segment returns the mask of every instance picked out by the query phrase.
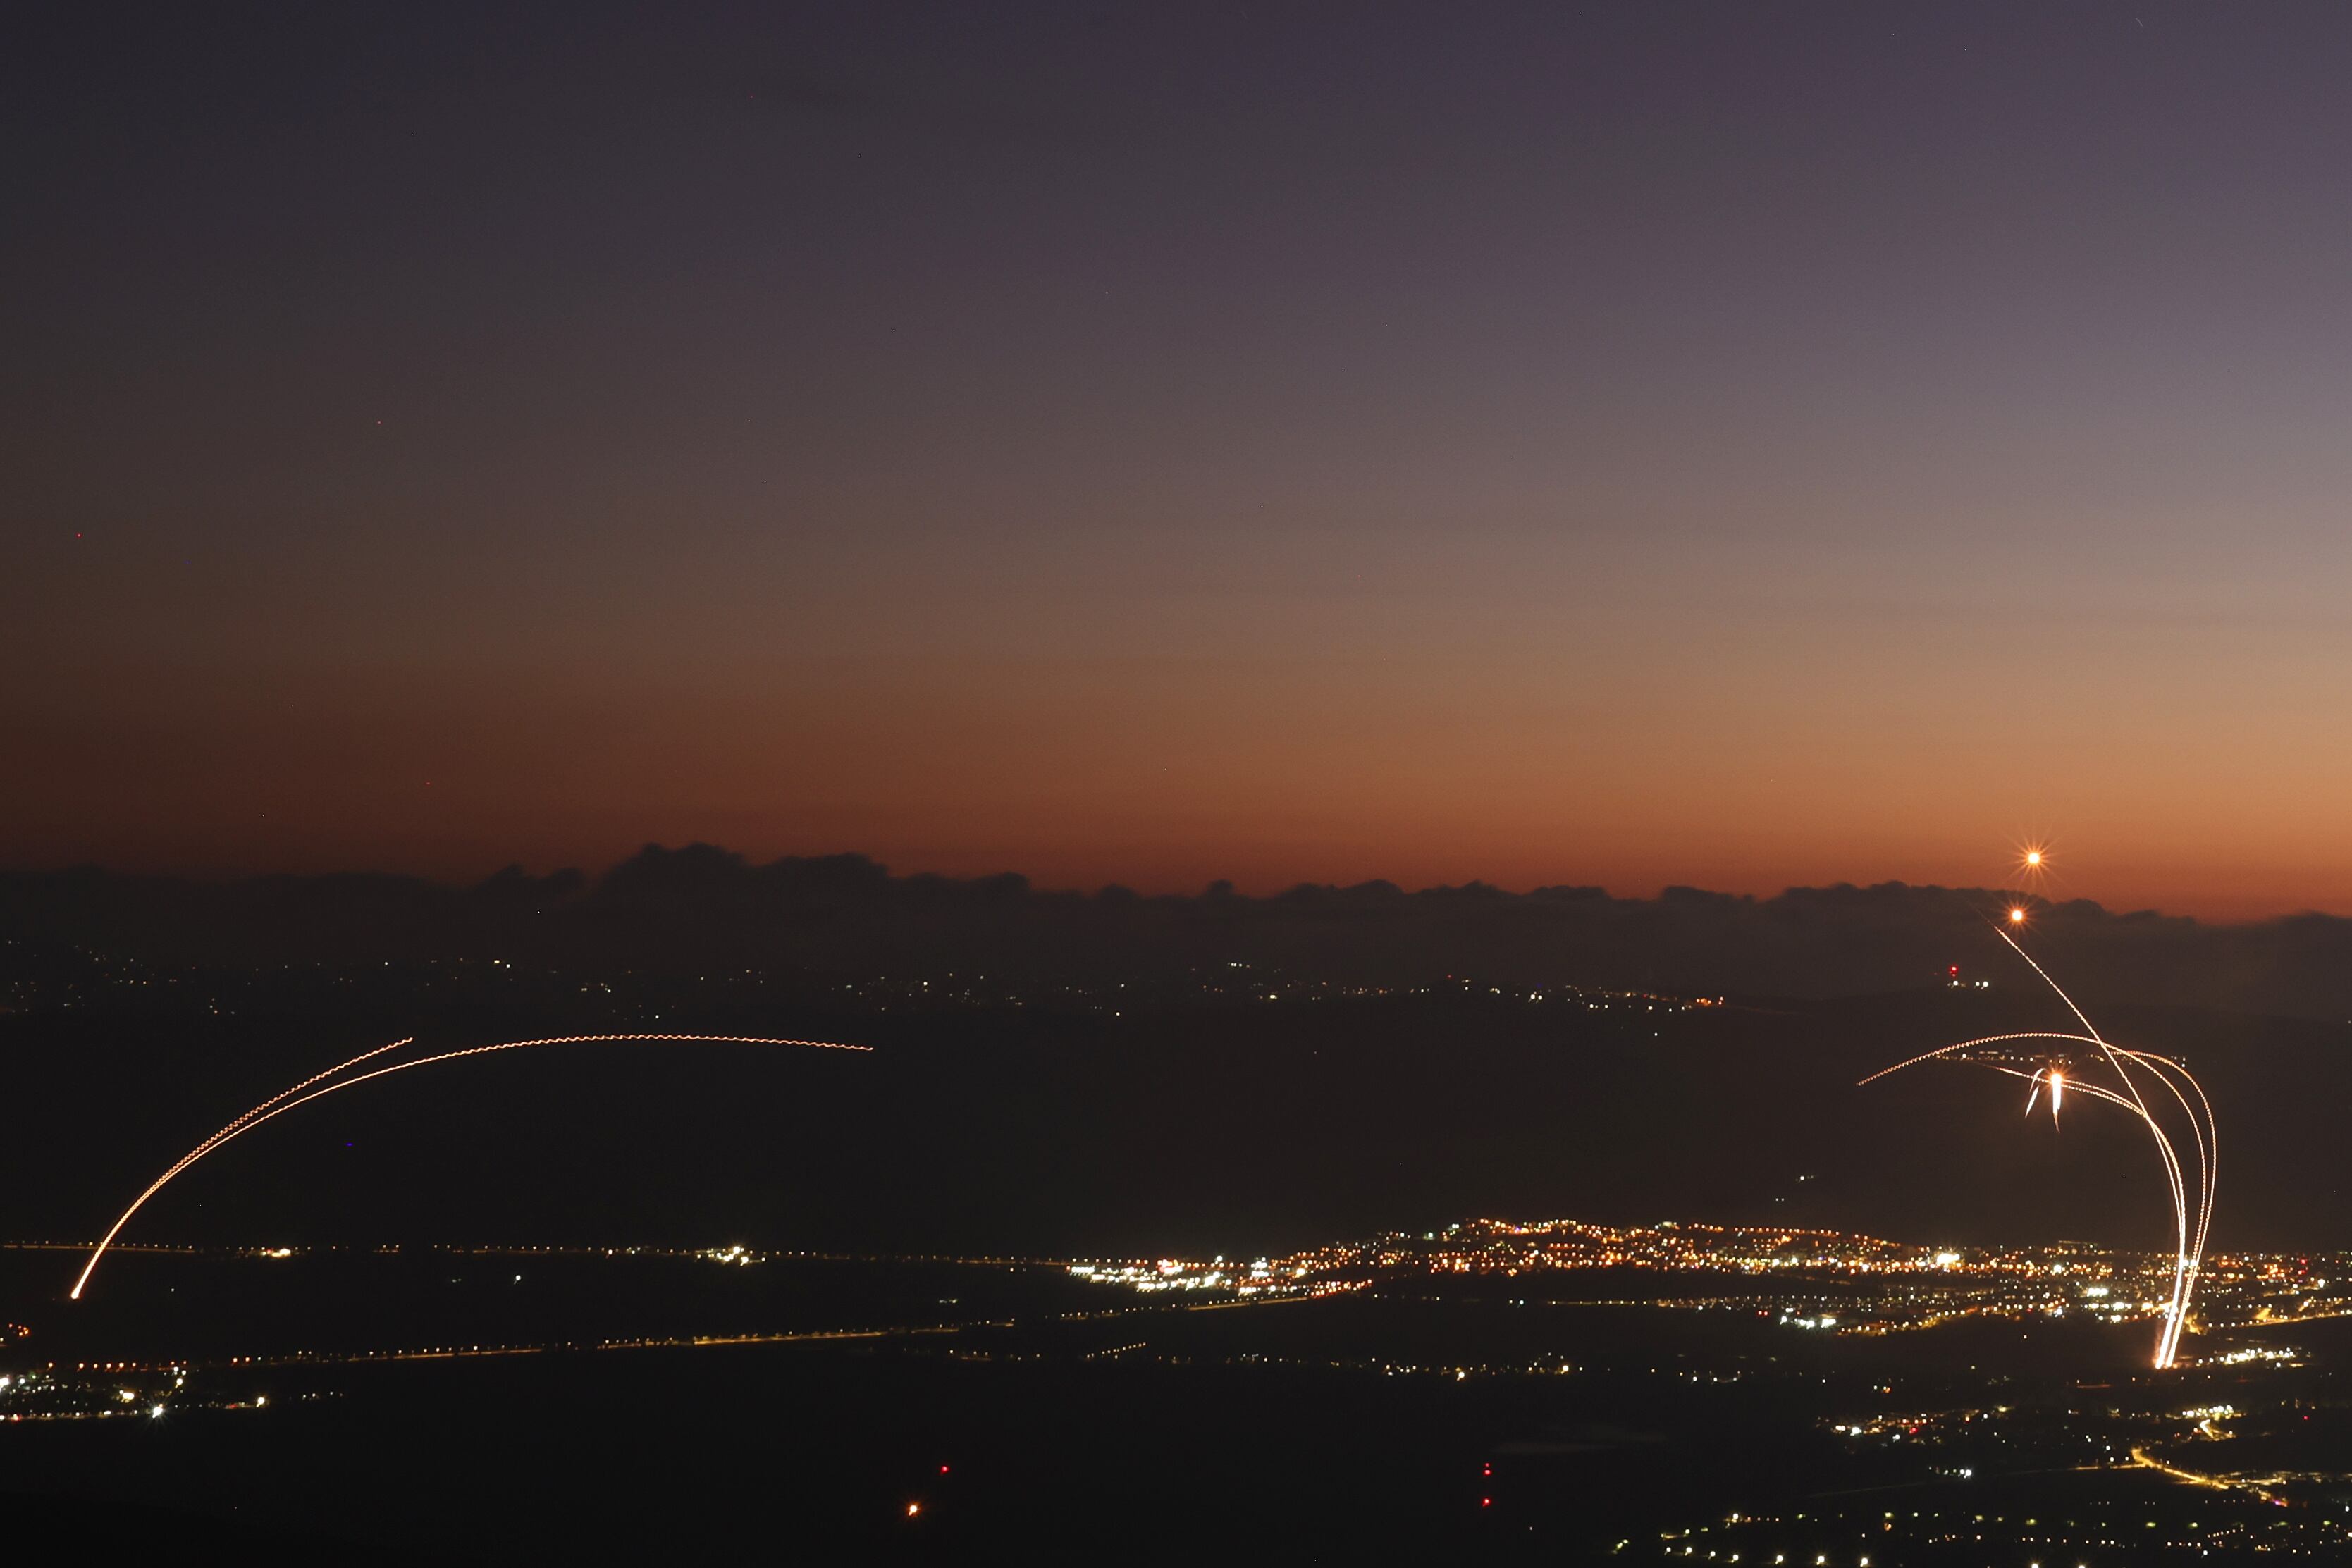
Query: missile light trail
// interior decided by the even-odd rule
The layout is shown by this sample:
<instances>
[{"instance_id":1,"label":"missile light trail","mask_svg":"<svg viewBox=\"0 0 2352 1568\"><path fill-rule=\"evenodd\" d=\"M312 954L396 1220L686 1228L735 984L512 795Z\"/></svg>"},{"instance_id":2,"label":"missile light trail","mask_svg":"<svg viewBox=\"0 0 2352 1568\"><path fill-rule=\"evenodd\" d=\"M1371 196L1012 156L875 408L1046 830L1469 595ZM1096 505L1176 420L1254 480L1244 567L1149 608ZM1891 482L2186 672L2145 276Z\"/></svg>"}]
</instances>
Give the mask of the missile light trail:
<instances>
[{"instance_id":1,"label":"missile light trail","mask_svg":"<svg viewBox=\"0 0 2352 1568\"><path fill-rule=\"evenodd\" d=\"M2159 1371L2174 1365L2204 1252L2214 1200L2219 1143L2210 1103L2192 1075L2173 1059L2114 1045L2104 1038L2072 998L2011 935L2027 917L2023 906L2011 906L1992 930L2029 966L2080 1023L2083 1032L2021 1031L1968 1040L1901 1061L1861 1081L1862 1085L1928 1061L1951 1061L1983 1066L2029 1083L2028 1117L2046 1088L2054 1128L2067 1092L2122 1109L2141 1120L2156 1145L2174 1217L2175 1260L2170 1292L2153 1360ZM2039 853L2028 851L2027 864L2039 869ZM2095 1074L2105 1068L2105 1081L2084 1076L2085 1068ZM2178 1134L2186 1127L2186 1149Z\"/></svg>"},{"instance_id":2,"label":"missile light trail","mask_svg":"<svg viewBox=\"0 0 2352 1568\"><path fill-rule=\"evenodd\" d=\"M410 1036L365 1051L298 1082L253 1107L189 1150L158 1176L119 1215L91 1252L68 1295L79 1301L98 1264L127 1223L148 1201L182 1173L215 1150L300 1105L375 1078L436 1063L539 1046L594 1043L738 1044L869 1052L873 1048L840 1042L782 1038L667 1033L618 1033L551 1037L496 1043L426 1055L344 1076L351 1069L413 1042Z\"/></svg>"}]
</instances>

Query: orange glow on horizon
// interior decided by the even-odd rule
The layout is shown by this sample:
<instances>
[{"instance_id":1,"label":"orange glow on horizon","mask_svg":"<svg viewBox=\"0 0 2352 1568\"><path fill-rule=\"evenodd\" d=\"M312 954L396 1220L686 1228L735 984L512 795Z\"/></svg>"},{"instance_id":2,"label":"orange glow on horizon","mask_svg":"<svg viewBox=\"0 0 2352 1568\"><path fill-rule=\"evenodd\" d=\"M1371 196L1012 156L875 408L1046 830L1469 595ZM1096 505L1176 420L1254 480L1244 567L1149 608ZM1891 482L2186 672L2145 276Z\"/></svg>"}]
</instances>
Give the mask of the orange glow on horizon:
<instances>
[{"instance_id":1,"label":"orange glow on horizon","mask_svg":"<svg viewBox=\"0 0 2352 1568\"><path fill-rule=\"evenodd\" d=\"M686 677L585 694L553 672L487 673L477 682L338 695L295 670L248 685L163 674L125 690L100 674L68 670L16 731L45 764L0 779L0 865L221 876L378 870L470 883L508 864L600 873L647 844L715 843L755 860L856 852L904 873L1024 874L1042 888L1193 894L1216 878L1259 895L1303 883L1601 886L1619 897L1650 897L1668 884L1770 898L1787 888L1885 882L2040 892L2063 867L2076 893L2105 906L2230 921L2316 910L2352 914L2352 828L2313 781L2335 776L2325 758L2285 770L2260 810L2231 809L2237 780L2200 778L2177 756L2060 757L2029 807L1981 800L1964 786L1976 726L1959 723L1950 742L1892 736L1862 777L1823 762L1838 749L1808 715L1664 728L1654 717L1697 700L1656 676L1577 724L1562 725L1546 694L1458 670L1373 701L1317 668L1255 685L1222 665L1145 670L1137 686L979 659L941 671L833 665L782 694L753 682L681 695ZM2097 823L2096 873L2006 825L2022 815ZM2092 803L2071 779L2138 767L2150 780L2144 794ZM2273 754L2258 737L2235 736L2226 754ZM549 758L593 758L597 766L551 771Z\"/></svg>"}]
</instances>

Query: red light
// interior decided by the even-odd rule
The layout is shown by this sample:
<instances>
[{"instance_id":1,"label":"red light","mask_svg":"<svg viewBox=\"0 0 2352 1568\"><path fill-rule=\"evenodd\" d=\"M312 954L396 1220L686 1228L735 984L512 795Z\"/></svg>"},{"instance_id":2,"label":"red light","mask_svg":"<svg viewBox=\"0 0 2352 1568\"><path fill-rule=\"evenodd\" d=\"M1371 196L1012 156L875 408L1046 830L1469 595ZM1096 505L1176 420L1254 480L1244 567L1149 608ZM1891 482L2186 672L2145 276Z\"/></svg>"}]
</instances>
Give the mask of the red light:
<instances>
[{"instance_id":1,"label":"red light","mask_svg":"<svg viewBox=\"0 0 2352 1568\"><path fill-rule=\"evenodd\" d=\"M950 1473L950 1467L946 1464L941 1464L939 1468L939 1474L945 1475Z\"/></svg>"},{"instance_id":2,"label":"red light","mask_svg":"<svg viewBox=\"0 0 2352 1568\"><path fill-rule=\"evenodd\" d=\"M1487 1463L1482 1466L1482 1475L1490 1477L1492 1473L1491 1463Z\"/></svg>"},{"instance_id":3,"label":"red light","mask_svg":"<svg viewBox=\"0 0 2352 1568\"><path fill-rule=\"evenodd\" d=\"M1957 977L1958 972L1958 968L1957 965L1949 966L1949 975L1953 977Z\"/></svg>"},{"instance_id":4,"label":"red light","mask_svg":"<svg viewBox=\"0 0 2352 1568\"><path fill-rule=\"evenodd\" d=\"M1492 1503L1492 1497L1481 1498L1481 1505L1482 1509L1491 1507Z\"/></svg>"}]
</instances>

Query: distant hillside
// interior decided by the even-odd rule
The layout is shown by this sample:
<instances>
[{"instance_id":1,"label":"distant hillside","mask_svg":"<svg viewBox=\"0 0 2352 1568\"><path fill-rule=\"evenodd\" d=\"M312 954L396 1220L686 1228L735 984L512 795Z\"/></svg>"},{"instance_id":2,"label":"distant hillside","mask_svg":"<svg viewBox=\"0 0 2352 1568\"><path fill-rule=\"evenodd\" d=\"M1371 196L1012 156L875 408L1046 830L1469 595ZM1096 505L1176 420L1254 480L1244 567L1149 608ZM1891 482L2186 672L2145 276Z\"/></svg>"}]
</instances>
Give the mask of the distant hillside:
<instances>
[{"instance_id":1,"label":"distant hillside","mask_svg":"<svg viewBox=\"0 0 2352 1568\"><path fill-rule=\"evenodd\" d=\"M496 956L693 975L727 966L792 967L815 973L980 972L1027 980L1146 978L1235 961L1352 983L1402 986L1465 974L1500 983L1582 985L1769 997L1855 996L1933 983L1952 965L2004 984L2024 977L1985 925L2011 894L1898 884L1791 889L1769 899L1672 887L1655 899L1614 898L1598 887L1547 887L1518 895L1477 883L1407 892L1387 883L1298 888L1258 899L1217 883L1196 896L1142 896L1116 886L1091 893L1038 891L1023 877L897 876L865 856L789 857L761 865L708 844L649 847L595 879L570 870L537 879L512 868L469 888L373 873L202 882L86 870L0 874L0 934L29 952L68 945L156 962L252 965ZM2078 902L2034 906L2032 942L2084 996L2326 1019L2352 1018L2352 922L2317 915L2223 926Z\"/></svg>"}]
</instances>

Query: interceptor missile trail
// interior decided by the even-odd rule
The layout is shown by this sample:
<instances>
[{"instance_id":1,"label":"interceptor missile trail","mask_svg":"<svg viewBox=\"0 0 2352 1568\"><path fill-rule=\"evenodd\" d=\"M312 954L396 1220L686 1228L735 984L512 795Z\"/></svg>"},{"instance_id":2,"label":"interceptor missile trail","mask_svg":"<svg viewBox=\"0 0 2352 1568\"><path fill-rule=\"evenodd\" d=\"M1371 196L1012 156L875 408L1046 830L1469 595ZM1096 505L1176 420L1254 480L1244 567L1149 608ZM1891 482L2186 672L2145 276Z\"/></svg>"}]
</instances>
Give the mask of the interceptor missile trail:
<instances>
[{"instance_id":1,"label":"interceptor missile trail","mask_svg":"<svg viewBox=\"0 0 2352 1568\"><path fill-rule=\"evenodd\" d=\"M2064 1094L2068 1090L2131 1113L2143 1122L2156 1145L2175 1217L2175 1261L2171 1289L2153 1361L2159 1371L2174 1365L2210 1230L2218 1166L2218 1135L2209 1099L2185 1067L2172 1059L2113 1045L2011 934L2025 922L2025 909L2011 906L2005 925L1993 923L1994 932L2040 977L2079 1022L2084 1032L2025 1031L1982 1037L1927 1052L1865 1077L1863 1085L1919 1063L1940 1060L1973 1062L2029 1082L2028 1117L2047 1087L2054 1127ZM2145 1096L2136 1071L2153 1081L2159 1109L2168 1114L2176 1107L2189 1134L2185 1152ZM2113 1082L2103 1082L2083 1076L2084 1062L2108 1069ZM2029 1070L2017 1062L2046 1051L2051 1057ZM2193 1175L2183 1159L2184 1152L2195 1155Z\"/></svg>"},{"instance_id":2,"label":"interceptor missile trail","mask_svg":"<svg viewBox=\"0 0 2352 1568\"><path fill-rule=\"evenodd\" d=\"M186 1169L218 1148L299 1105L375 1078L442 1061L542 1045L636 1042L771 1045L867 1052L871 1047L837 1042L781 1038L658 1033L626 1033L553 1037L511 1041L447 1051L399 1062L339 1079L337 1074L413 1041L411 1036L372 1050L307 1078L253 1107L184 1154L143 1190L115 1220L94 1249L68 1295L78 1301L99 1262L123 1228L145 1203Z\"/></svg>"}]
</instances>

